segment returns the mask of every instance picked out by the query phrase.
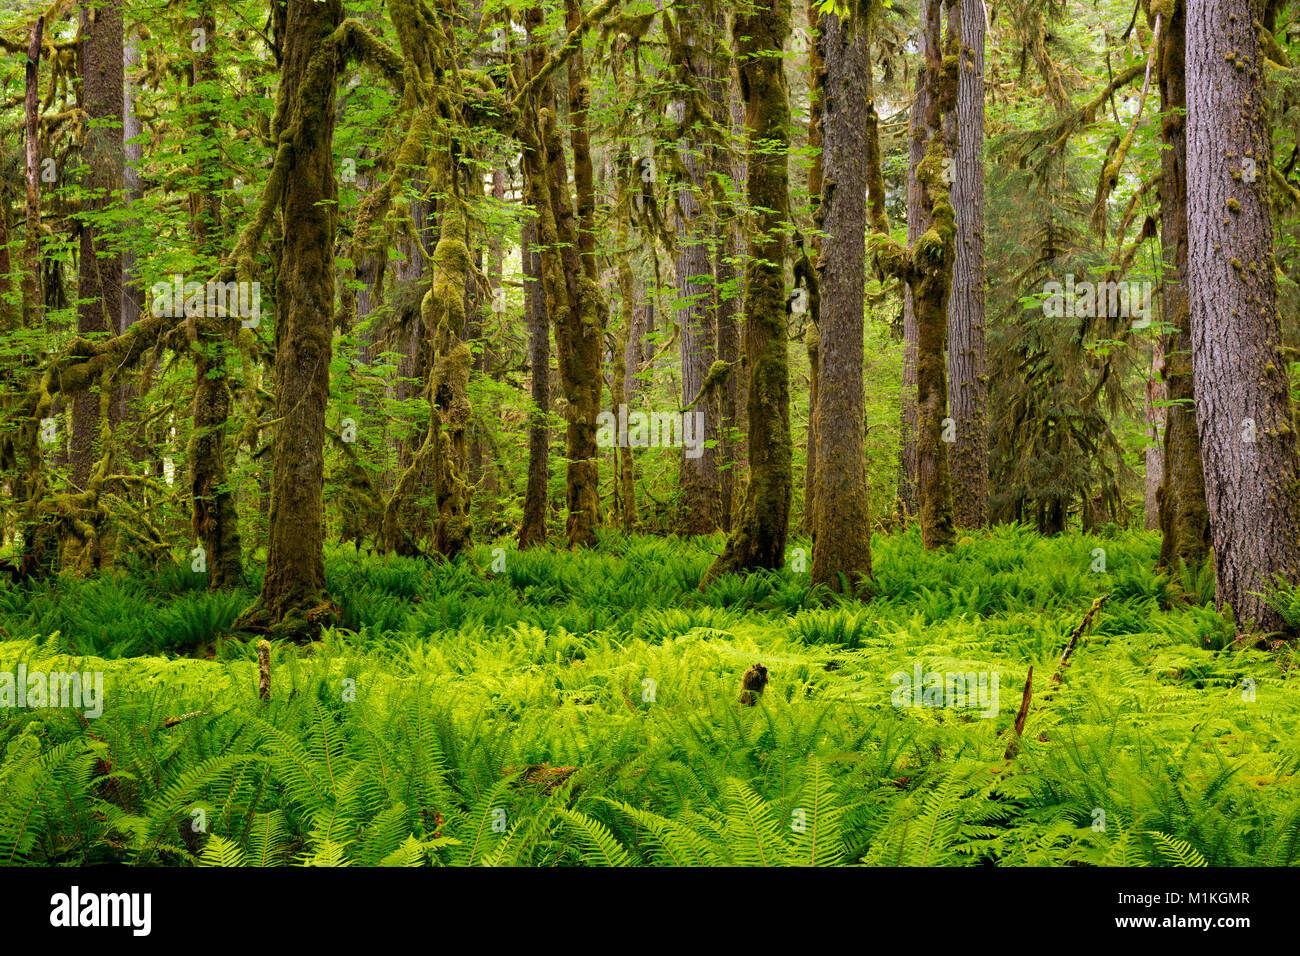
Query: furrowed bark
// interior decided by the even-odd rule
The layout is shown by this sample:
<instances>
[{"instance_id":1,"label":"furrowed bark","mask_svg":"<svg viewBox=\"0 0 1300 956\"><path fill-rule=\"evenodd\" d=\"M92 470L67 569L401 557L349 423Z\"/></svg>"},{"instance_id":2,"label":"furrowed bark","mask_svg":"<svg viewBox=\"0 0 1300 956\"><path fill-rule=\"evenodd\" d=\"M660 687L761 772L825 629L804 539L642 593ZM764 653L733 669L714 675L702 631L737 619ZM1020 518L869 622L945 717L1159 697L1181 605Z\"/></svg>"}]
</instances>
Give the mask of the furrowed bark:
<instances>
[{"instance_id":1,"label":"furrowed bark","mask_svg":"<svg viewBox=\"0 0 1300 956\"><path fill-rule=\"evenodd\" d=\"M1194 385L1208 513L1216 565L1217 604L1231 606L1240 627L1282 628L1282 618L1259 595L1281 579L1293 584L1300 578L1300 476L1278 312L1269 188L1270 136L1258 26L1264 7L1255 0L1187 0L1186 57L1189 294Z\"/></svg>"},{"instance_id":2,"label":"furrowed bark","mask_svg":"<svg viewBox=\"0 0 1300 956\"><path fill-rule=\"evenodd\" d=\"M869 496L865 471L863 365L866 200L867 186L866 126L861 122L861 103L866 87L865 75L870 69L867 25L828 14L821 17L817 42L825 67L822 110L823 178L820 213L825 234L819 262L819 386L814 423L818 449L813 487L814 531L812 581L836 591L855 590L871 575Z\"/></svg>"}]
</instances>

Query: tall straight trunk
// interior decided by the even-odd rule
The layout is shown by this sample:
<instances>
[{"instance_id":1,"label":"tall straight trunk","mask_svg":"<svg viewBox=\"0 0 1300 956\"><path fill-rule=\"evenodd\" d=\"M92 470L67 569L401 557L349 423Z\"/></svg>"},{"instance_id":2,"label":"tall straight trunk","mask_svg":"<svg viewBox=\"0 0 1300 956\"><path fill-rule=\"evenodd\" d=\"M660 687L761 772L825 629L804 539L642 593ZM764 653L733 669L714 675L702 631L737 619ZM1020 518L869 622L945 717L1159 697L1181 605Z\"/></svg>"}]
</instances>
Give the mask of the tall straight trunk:
<instances>
[{"instance_id":1,"label":"tall straight trunk","mask_svg":"<svg viewBox=\"0 0 1300 956\"><path fill-rule=\"evenodd\" d=\"M568 310L558 316L555 334L560 377L567 401L566 422L567 455L566 484L568 514L566 529L569 546L594 546L599 518L599 451L596 438L602 381L600 363L603 350L604 308L597 278L595 246L595 207L593 173L587 121L591 90L581 46L568 60L569 138L572 144L574 196L571 203L562 134L554 110L543 111L542 136L547 156L548 180L569 304ZM577 0L566 0L566 27L572 33L580 28L582 12Z\"/></svg>"},{"instance_id":2,"label":"tall straight trunk","mask_svg":"<svg viewBox=\"0 0 1300 956\"><path fill-rule=\"evenodd\" d=\"M1178 564L1200 565L1210 554L1211 540L1194 396L1191 336L1191 315L1189 303L1187 148L1184 114L1187 106L1185 69L1186 11L1184 0L1175 0L1162 28L1159 73L1162 112L1161 131L1166 148L1161 151L1161 237L1165 271L1162 289L1162 315L1170 328L1163 345L1163 377L1166 402L1162 458L1162 481L1157 497L1162 544L1157 567L1176 571Z\"/></svg>"},{"instance_id":3,"label":"tall straight trunk","mask_svg":"<svg viewBox=\"0 0 1300 956\"><path fill-rule=\"evenodd\" d=\"M808 173L808 192L814 230L807 241L811 248L810 261L816 266L822 247L820 231L824 228L822 200L824 174L823 131L823 108L826 78L824 60L820 53L820 37L807 45L809 76L809 104L808 143L812 157ZM806 435L803 532L816 538L815 505L819 434L816 424L820 378L820 316L819 285L809 291L809 320L804 340L809 367L809 398ZM810 31L815 33L818 28L817 0L807 0L806 13Z\"/></svg>"},{"instance_id":4,"label":"tall straight trunk","mask_svg":"<svg viewBox=\"0 0 1300 956\"><path fill-rule=\"evenodd\" d=\"M716 357L716 294L710 245L716 216L709 198L716 151L700 122L693 122L690 128L683 128L677 146L685 176L677 186L672 218L677 245L674 261L676 282L682 388L681 405L685 407L698 397ZM716 439L718 419L716 395L712 389L693 408L704 414L703 444L694 458L683 447L679 465L681 500L679 530L685 534L710 533L721 525L721 475L717 466L717 449L708 445ZM718 96L721 84L716 81L713 47L718 28L713 14L706 12L702 0L678 0L675 4L679 82L697 92L699 102L706 103ZM692 120L683 100L683 113Z\"/></svg>"},{"instance_id":5,"label":"tall straight trunk","mask_svg":"<svg viewBox=\"0 0 1300 956\"><path fill-rule=\"evenodd\" d=\"M918 395L918 330L915 309L914 291L909 281L903 285L903 359L900 398L900 434L897 494L900 512L904 516L916 516L918 509L917 472ZM913 100L909 112L909 159L907 181L907 244L910 249L929 226L927 211L921 202L918 168L925 157L931 131L926 122L931 94L925 61L928 31L933 30L930 45L937 44L939 37L937 22L932 25L927 18L923 6L917 36L923 62L917 73Z\"/></svg>"},{"instance_id":6,"label":"tall straight trunk","mask_svg":"<svg viewBox=\"0 0 1300 956\"><path fill-rule=\"evenodd\" d=\"M138 88L133 75L139 68L141 60L139 37L133 32L124 41L124 121L122 135L124 147L124 197L129 209L144 198L140 169L143 159L143 144L138 141L144 127L137 111ZM120 316L117 330L120 335L141 319L144 309L144 289L139 276L136 242L132 242L123 251L123 291ZM134 462L145 462L151 456L137 410L131 407L136 393L133 387L124 383L119 389L118 401L121 419L127 426L127 451ZM138 221L133 216L131 223L133 231L138 228Z\"/></svg>"},{"instance_id":7,"label":"tall straight trunk","mask_svg":"<svg viewBox=\"0 0 1300 956\"><path fill-rule=\"evenodd\" d=\"M39 127L40 110L38 80L44 21L43 14L37 18L29 33L28 55L25 64L25 93L24 104L26 215L24 250L24 265L22 282L24 327L34 328L40 316L42 304L39 250L40 232L40 160Z\"/></svg>"},{"instance_id":8,"label":"tall straight trunk","mask_svg":"<svg viewBox=\"0 0 1300 956\"><path fill-rule=\"evenodd\" d=\"M819 388L813 427L818 439L812 500L814 537L812 581L838 591L855 589L861 579L871 577L869 496L865 469L863 352L867 165L867 128L861 121L861 106L867 86L865 75L870 70L868 29L864 23L823 14L817 42L825 68L822 96L823 179L820 214L825 235L819 261Z\"/></svg>"},{"instance_id":9,"label":"tall straight trunk","mask_svg":"<svg viewBox=\"0 0 1300 956\"><path fill-rule=\"evenodd\" d=\"M722 512L722 527L729 531L733 527L738 495L743 491L746 467L745 414L747 376L741 366L742 351L740 314L743 274L737 263L744 250L739 220L731 201L716 221L714 275L718 298L716 318L717 334L717 357L732 368L719 394L719 421ZM716 104L715 120L721 128L743 131L744 113L737 91L738 83L730 81L735 69L734 60L729 58L721 74L729 78ZM719 172L735 183L744 182L743 156L729 148Z\"/></svg>"},{"instance_id":10,"label":"tall straight trunk","mask_svg":"<svg viewBox=\"0 0 1300 956\"><path fill-rule=\"evenodd\" d=\"M237 586L242 576L242 559L237 512L226 466L226 436L231 402L227 365L228 342L234 321L232 317L205 315L195 316L195 389L193 403L193 429L188 450L190 469L193 532L206 552L209 589ZM194 25L207 38L202 50L194 52L191 73L196 125L193 134L195 192L190 195L191 226L204 270L214 266L221 251L221 206L219 190L223 174L205 153L218 135L219 118L214 107L218 95L213 46L217 41L216 21L209 3L204 3Z\"/></svg>"},{"instance_id":11,"label":"tall straight trunk","mask_svg":"<svg viewBox=\"0 0 1300 956\"><path fill-rule=\"evenodd\" d=\"M741 94L746 102L748 167L747 200L754 227L751 252L746 267L744 342L749 375L748 412L750 474L742 508L722 554L705 573L704 582L729 572L783 567L792 491L792 459L784 273L788 200L788 161L790 113L781 53L791 27L790 0L780 0L759 10L748 1L735 12L733 39L739 66Z\"/></svg>"},{"instance_id":12,"label":"tall straight trunk","mask_svg":"<svg viewBox=\"0 0 1300 956\"><path fill-rule=\"evenodd\" d=\"M546 543L550 428L547 420L549 413L549 397L550 333L545 293L542 287L542 257L537 247L537 225L535 217L527 217L522 227L521 252L525 294L525 314L528 327L532 407L529 424L529 453L523 517L518 539L520 549Z\"/></svg>"},{"instance_id":13,"label":"tall straight trunk","mask_svg":"<svg viewBox=\"0 0 1300 956\"><path fill-rule=\"evenodd\" d=\"M951 199L957 224L952 285L948 313L949 410L955 426L950 455L955 525L968 528L984 526L988 518L988 430L985 334L984 185L983 143L985 14L981 0L964 0L950 9L948 29L951 44L959 43L957 104L944 121L952 163Z\"/></svg>"},{"instance_id":14,"label":"tall straight trunk","mask_svg":"<svg viewBox=\"0 0 1300 956\"><path fill-rule=\"evenodd\" d=\"M638 319L642 313L638 308L635 294L636 284L629 245L629 231L628 216L620 217L617 229L617 245L618 251L617 274L622 327L620 341L616 344L613 395L613 404L616 415L620 404L627 404L630 411L639 389L637 375L641 366L641 341L642 332ZM632 447L624 444L615 449L617 464L617 497L620 507L623 531L630 533L637 528L637 512L635 490L635 470Z\"/></svg>"},{"instance_id":15,"label":"tall straight trunk","mask_svg":"<svg viewBox=\"0 0 1300 956\"><path fill-rule=\"evenodd\" d=\"M1300 476L1278 312L1270 201L1270 134L1259 29L1264 7L1258 0L1187 0L1186 76L1190 303L1194 386L1206 494L1217 575L1217 603L1232 607L1238 622L1272 630L1284 626L1280 616L1259 595L1281 579L1294 585L1300 577Z\"/></svg>"},{"instance_id":16,"label":"tall straight trunk","mask_svg":"<svg viewBox=\"0 0 1300 956\"><path fill-rule=\"evenodd\" d=\"M265 628L284 638L311 638L318 632L328 599L323 564L324 522L323 502L325 413L329 392L335 289L333 258L337 193L332 154L338 54L326 41L342 20L342 0L286 0L275 16L283 52L280 125L275 134L290 137L281 208L285 229L276 293L277 313L274 373L276 416L267 568L258 602L241 617L242 626Z\"/></svg>"},{"instance_id":17,"label":"tall straight trunk","mask_svg":"<svg viewBox=\"0 0 1300 956\"><path fill-rule=\"evenodd\" d=\"M951 544L954 538L952 501L946 443L941 440L947 411L946 362L948 307L955 240L955 221L946 183L950 166L941 131L942 112L952 108L957 93L955 61L949 69L940 46L940 0L926 0L922 13L922 51L924 58L925 112L921 126L925 136L923 158L915 168L920 218L926 226L910 247L910 285L917 332L917 499L924 546L931 549Z\"/></svg>"},{"instance_id":18,"label":"tall straight trunk","mask_svg":"<svg viewBox=\"0 0 1300 956\"><path fill-rule=\"evenodd\" d=\"M122 138L124 99L123 64L123 0L108 0L102 3L84 4L81 11L83 81L82 104L87 120L83 149L87 171L87 196L81 210L92 217L110 211L123 188L125 159ZM121 255L102 223L83 220L80 225L78 332L83 335L112 335L120 322L123 277ZM73 401L72 452L72 479L77 488L86 488L99 451L101 398L99 388L76 392Z\"/></svg>"},{"instance_id":19,"label":"tall straight trunk","mask_svg":"<svg viewBox=\"0 0 1300 956\"><path fill-rule=\"evenodd\" d=\"M1164 475L1163 435L1165 428L1165 406L1166 390L1163 378L1164 360L1162 337L1153 341L1151 364L1147 374L1144 398L1144 414L1146 425L1146 446L1144 450L1144 524L1145 530L1156 530L1160 528L1159 513L1159 493Z\"/></svg>"}]
</instances>

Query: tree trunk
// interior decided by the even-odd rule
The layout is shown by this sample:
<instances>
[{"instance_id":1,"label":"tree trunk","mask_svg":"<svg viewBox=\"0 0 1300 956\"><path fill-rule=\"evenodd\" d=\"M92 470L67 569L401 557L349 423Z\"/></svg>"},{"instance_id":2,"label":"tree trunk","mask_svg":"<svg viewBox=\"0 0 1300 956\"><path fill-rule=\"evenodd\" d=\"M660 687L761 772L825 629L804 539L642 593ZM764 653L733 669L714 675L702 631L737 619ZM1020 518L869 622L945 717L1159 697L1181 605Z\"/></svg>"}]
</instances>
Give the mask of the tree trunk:
<instances>
[{"instance_id":1,"label":"tree trunk","mask_svg":"<svg viewBox=\"0 0 1300 956\"><path fill-rule=\"evenodd\" d=\"M1186 109L1185 46L1185 0L1175 0L1162 28L1159 77L1163 116L1160 127L1166 148L1161 153L1161 236L1165 270L1162 292L1162 315L1171 328L1163 345L1163 375L1166 405L1162 457L1162 481L1157 497L1162 543L1157 568L1175 571L1180 563L1198 567L1210 554L1211 541L1194 396L1191 345L1191 316L1189 303L1188 242L1187 149L1184 113Z\"/></svg>"},{"instance_id":2,"label":"tree trunk","mask_svg":"<svg viewBox=\"0 0 1300 956\"><path fill-rule=\"evenodd\" d=\"M83 149L87 173L87 195L81 211L93 217L110 211L123 189L125 159L121 135L124 105L122 0L82 5L81 14L83 79L82 102L87 120ZM83 219L80 224L80 258L78 290L78 333L89 336L114 334L120 320L122 292L122 258L103 223ZM79 489L86 489L95 461L100 453L101 388L110 388L106 383L97 388L77 392L73 399L72 452L72 480Z\"/></svg>"},{"instance_id":3,"label":"tree trunk","mask_svg":"<svg viewBox=\"0 0 1300 956\"><path fill-rule=\"evenodd\" d=\"M856 588L862 578L871 577L869 496L865 469L863 363L867 143L861 108L867 86L865 75L870 69L868 28L863 22L822 15L817 43L824 66L822 125L824 174L820 212L825 237L819 260L819 390L813 427L818 439L812 500L814 504L812 581L838 591Z\"/></svg>"},{"instance_id":4,"label":"tree trunk","mask_svg":"<svg viewBox=\"0 0 1300 956\"><path fill-rule=\"evenodd\" d=\"M1186 27L1187 136L1190 303L1194 386L1206 493L1217 574L1217 603L1232 607L1240 627L1282 628L1282 618L1258 596L1281 579L1294 585L1300 571L1300 478L1285 361L1281 352L1269 190L1270 136L1258 26L1263 6L1256 0L1188 0Z\"/></svg>"},{"instance_id":5,"label":"tree trunk","mask_svg":"<svg viewBox=\"0 0 1300 956\"><path fill-rule=\"evenodd\" d=\"M542 288L542 257L537 248L537 226L535 217L526 218L522 229L521 250L525 291L525 313L528 326L532 407L529 428L529 454L523 518L517 542L521 549L547 543L546 517L549 475L549 397L550 333L545 293Z\"/></svg>"},{"instance_id":6,"label":"tree trunk","mask_svg":"<svg viewBox=\"0 0 1300 956\"><path fill-rule=\"evenodd\" d=\"M792 459L784 272L788 200L789 107L781 53L791 27L790 0L780 0L760 10L746 6L735 13L733 36L740 73L741 94L746 101L748 162L747 197L754 225L751 254L746 266L744 342L749 375L748 412L750 474L742 508L724 551L705 573L704 583L728 572L783 567L792 489Z\"/></svg>"},{"instance_id":7,"label":"tree trunk","mask_svg":"<svg viewBox=\"0 0 1300 956\"><path fill-rule=\"evenodd\" d=\"M952 163L951 197L956 221L955 253L948 319L949 404L955 439L950 448L955 525L963 528L982 527L988 520L988 433L985 334L984 176L983 154L985 14L981 0L965 0L949 10L949 42L955 44L960 33L956 112L950 112L945 123Z\"/></svg>"},{"instance_id":8,"label":"tree trunk","mask_svg":"<svg viewBox=\"0 0 1300 956\"><path fill-rule=\"evenodd\" d=\"M1157 337L1152 346L1152 361L1147 375L1144 399L1144 409L1146 424L1146 446L1144 452L1144 526L1146 530L1156 530L1160 528L1159 513L1159 492L1164 473L1163 436L1165 425L1165 405L1166 390L1163 378L1164 363L1163 340Z\"/></svg>"},{"instance_id":9,"label":"tree trunk","mask_svg":"<svg viewBox=\"0 0 1300 956\"><path fill-rule=\"evenodd\" d=\"M40 108L38 83L39 65L45 16L39 16L30 30L28 54L25 64L25 162L26 218L24 249L24 266L22 282L24 327L35 328L41 314L42 302L39 252L40 230L40 157L39 130Z\"/></svg>"},{"instance_id":10,"label":"tree trunk","mask_svg":"<svg viewBox=\"0 0 1300 956\"><path fill-rule=\"evenodd\" d=\"M193 402L193 429L188 450L190 469L193 532L206 552L209 588L214 590L238 585L242 576L242 558L237 513L226 467L226 435L231 403L227 364L228 341L235 321L231 316L203 315L194 317L195 392ZM194 52L191 72L195 122L191 147L195 154L193 173L197 189L190 197L191 227L205 272L217 264L221 245L221 211L219 191L223 173L205 155L218 131L219 118L214 105L219 97L212 45L217 41L216 21L209 5L204 3L195 24L205 38L204 50Z\"/></svg>"},{"instance_id":11,"label":"tree trunk","mask_svg":"<svg viewBox=\"0 0 1300 956\"><path fill-rule=\"evenodd\" d=\"M826 64L820 52L823 38L816 34L820 28L816 0L806 0L806 15L810 33L814 33L814 41L807 44L809 88L808 146L812 155L808 173L808 194L813 230L807 241L810 248L810 260L816 269L822 250L821 231L825 228L822 198L825 170L823 117L826 77ZM808 283L816 289L815 295L809 288L809 319L805 333L804 341L809 367L809 395L806 438L803 531L812 538L815 546L817 530L815 518L819 432L817 424L820 377L820 283Z\"/></svg>"},{"instance_id":12,"label":"tree trunk","mask_svg":"<svg viewBox=\"0 0 1300 956\"><path fill-rule=\"evenodd\" d=\"M701 124L705 118L693 116L693 105L682 92L679 100L684 120L677 148L685 176L677 187L672 219L677 245L674 259L676 282L683 409L698 397L716 357L716 292L710 248L716 217L709 199L716 151ZM690 458L683 447L679 467L681 506L679 529L683 534L702 534L717 530L721 523L721 475L717 466L717 449L706 444L716 439L718 418L716 393L711 388L692 409L703 413L704 432L698 456ZM720 88L715 76L713 47L718 29L713 15L706 15L700 0L679 0L675 3L677 82L697 95L691 99L705 104L717 98Z\"/></svg>"},{"instance_id":13,"label":"tree trunk","mask_svg":"<svg viewBox=\"0 0 1300 956\"><path fill-rule=\"evenodd\" d=\"M332 158L337 51L324 45L343 18L341 0L286 0L275 17L283 53L281 101L284 109L276 134L290 135L281 210L285 228L277 287L276 359L274 369L276 417L267 566L259 601L240 618L242 627L265 629L287 639L315 638L328 604L323 562L324 521L323 500L325 413L328 399L335 289L333 261L337 191Z\"/></svg>"},{"instance_id":14,"label":"tree trunk","mask_svg":"<svg viewBox=\"0 0 1300 956\"><path fill-rule=\"evenodd\" d=\"M929 549L950 545L954 539L953 516L946 443L942 441L947 402L945 357L949 297L955 238L955 225L946 183L950 168L940 129L942 113L952 107L957 92L955 57L949 67L942 57L939 0L926 0L923 10L922 52L924 57L925 113L920 127L925 136L923 158L915 168L920 219L926 225L910 248L910 287L917 331L917 497L924 546Z\"/></svg>"}]
</instances>

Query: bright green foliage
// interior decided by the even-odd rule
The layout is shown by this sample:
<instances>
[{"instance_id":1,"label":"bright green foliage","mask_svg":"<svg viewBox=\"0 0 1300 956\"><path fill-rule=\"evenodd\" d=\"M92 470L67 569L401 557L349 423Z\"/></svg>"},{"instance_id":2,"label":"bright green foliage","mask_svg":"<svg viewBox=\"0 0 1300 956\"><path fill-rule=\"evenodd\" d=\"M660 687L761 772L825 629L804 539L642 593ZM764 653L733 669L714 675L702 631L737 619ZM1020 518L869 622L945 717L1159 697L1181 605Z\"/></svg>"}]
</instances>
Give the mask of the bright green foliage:
<instances>
[{"instance_id":1,"label":"bright green foliage","mask_svg":"<svg viewBox=\"0 0 1300 956\"><path fill-rule=\"evenodd\" d=\"M1293 782L1299 760L1300 692L1288 661L1234 643L1231 625L1176 583L1150 575L1157 543L1151 534L1044 539L1013 525L962 541L948 554L924 553L916 534L879 538L879 597L865 606L827 598L792 569L696 588L718 539L682 543L610 535L594 552L507 551L505 573L480 574L469 560L445 565L333 553L327 563L331 590L351 602L343 626L310 647L274 646L270 701L259 701L252 646L218 638L210 659L128 655L177 645L194 593L159 580L63 578L36 590L0 590L0 669L104 671L104 716L84 721L75 709L0 710L0 862L246 865L1060 865L1289 865L1300 862L1300 793ZM997 671L1001 706L989 720L968 709L893 707L891 675L920 663L929 671ZM1075 652L1058 692L1045 694L1062 648L1095 595L1112 595ZM1033 702L1017 760L1002 760L1028 665L1036 670ZM772 678L756 708L736 705L741 672L761 661ZM117 619L150 636L130 648L130 630L105 631ZM1095 548L1106 549L1106 572L1092 571ZM484 568L493 560L487 544L472 556Z\"/></svg>"}]
</instances>

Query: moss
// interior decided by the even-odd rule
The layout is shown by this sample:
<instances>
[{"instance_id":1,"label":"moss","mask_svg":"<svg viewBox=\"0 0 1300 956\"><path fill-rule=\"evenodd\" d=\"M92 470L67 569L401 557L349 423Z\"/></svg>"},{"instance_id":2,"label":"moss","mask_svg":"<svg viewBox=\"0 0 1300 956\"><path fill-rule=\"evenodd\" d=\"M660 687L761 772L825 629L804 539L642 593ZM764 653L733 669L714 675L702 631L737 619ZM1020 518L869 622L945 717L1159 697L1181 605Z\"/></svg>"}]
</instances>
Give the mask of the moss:
<instances>
[{"instance_id":1,"label":"moss","mask_svg":"<svg viewBox=\"0 0 1300 956\"><path fill-rule=\"evenodd\" d=\"M1229 198L1226 203L1228 210L1234 213L1239 213L1241 208L1239 202L1234 198Z\"/></svg>"}]
</instances>

